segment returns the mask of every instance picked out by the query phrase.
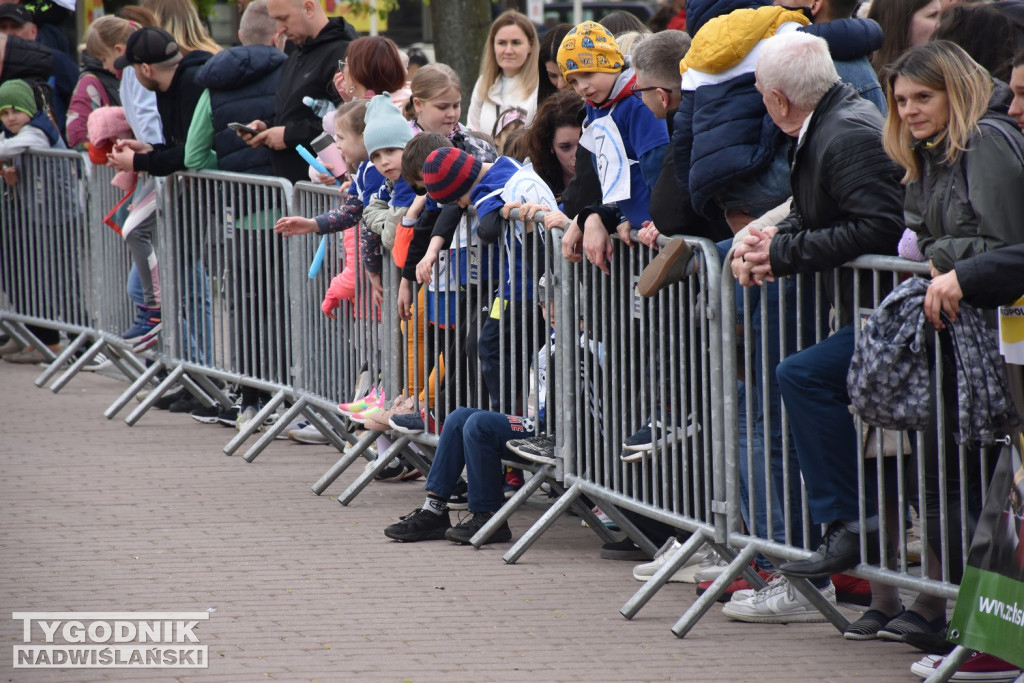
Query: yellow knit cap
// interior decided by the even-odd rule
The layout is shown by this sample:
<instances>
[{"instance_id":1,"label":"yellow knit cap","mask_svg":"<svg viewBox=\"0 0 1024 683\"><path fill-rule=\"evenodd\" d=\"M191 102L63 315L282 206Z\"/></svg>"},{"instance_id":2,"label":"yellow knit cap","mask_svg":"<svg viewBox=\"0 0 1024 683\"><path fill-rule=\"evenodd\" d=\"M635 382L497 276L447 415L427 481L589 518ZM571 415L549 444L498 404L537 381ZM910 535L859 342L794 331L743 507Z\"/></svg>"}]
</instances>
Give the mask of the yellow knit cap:
<instances>
[{"instance_id":1,"label":"yellow knit cap","mask_svg":"<svg viewBox=\"0 0 1024 683\"><path fill-rule=\"evenodd\" d=\"M571 29L563 40L557 53L557 63L564 77L568 78L569 74L573 72L582 73L595 72L616 74L624 68L624 58L614 38L605 27L596 22L586 21Z\"/></svg>"}]
</instances>

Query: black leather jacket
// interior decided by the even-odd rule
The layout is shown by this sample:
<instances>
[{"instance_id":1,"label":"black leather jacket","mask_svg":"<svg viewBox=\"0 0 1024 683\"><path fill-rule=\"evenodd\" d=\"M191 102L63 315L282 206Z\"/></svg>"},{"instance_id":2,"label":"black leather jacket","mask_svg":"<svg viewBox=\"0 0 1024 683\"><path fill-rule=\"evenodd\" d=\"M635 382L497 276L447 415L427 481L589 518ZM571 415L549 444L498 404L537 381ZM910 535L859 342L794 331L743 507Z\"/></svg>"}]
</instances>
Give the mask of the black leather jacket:
<instances>
[{"instance_id":1,"label":"black leather jacket","mask_svg":"<svg viewBox=\"0 0 1024 683\"><path fill-rule=\"evenodd\" d=\"M895 255L898 243L904 229L902 171L885 153L882 146L882 117L875 106L859 97L851 86L839 82L825 94L813 112L810 125L794 151L791 178L793 205L791 212L779 225L779 231L770 242L770 261L775 276L827 270L865 254Z\"/></svg>"}]
</instances>

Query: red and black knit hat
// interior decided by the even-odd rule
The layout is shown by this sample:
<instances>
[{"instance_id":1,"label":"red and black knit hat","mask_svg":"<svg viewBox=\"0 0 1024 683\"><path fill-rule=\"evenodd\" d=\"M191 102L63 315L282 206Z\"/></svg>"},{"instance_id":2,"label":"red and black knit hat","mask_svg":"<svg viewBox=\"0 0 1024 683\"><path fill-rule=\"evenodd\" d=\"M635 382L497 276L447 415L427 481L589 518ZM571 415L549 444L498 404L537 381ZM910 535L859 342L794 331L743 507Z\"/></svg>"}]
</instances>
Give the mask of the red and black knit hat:
<instances>
[{"instance_id":1,"label":"red and black knit hat","mask_svg":"<svg viewBox=\"0 0 1024 683\"><path fill-rule=\"evenodd\" d=\"M432 151L425 161L422 175L428 193L438 204L453 203L470 191L482 167L482 163L471 155L457 148L447 147Z\"/></svg>"}]
</instances>

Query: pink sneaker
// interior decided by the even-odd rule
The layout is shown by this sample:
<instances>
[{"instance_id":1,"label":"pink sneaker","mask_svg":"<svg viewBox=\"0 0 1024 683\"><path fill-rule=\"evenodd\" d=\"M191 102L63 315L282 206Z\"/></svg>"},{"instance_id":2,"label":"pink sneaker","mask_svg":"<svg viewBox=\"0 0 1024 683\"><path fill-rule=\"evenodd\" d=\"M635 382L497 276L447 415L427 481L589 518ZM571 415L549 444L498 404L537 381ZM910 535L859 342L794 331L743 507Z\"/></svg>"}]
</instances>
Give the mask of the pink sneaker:
<instances>
[{"instance_id":1,"label":"pink sneaker","mask_svg":"<svg viewBox=\"0 0 1024 683\"><path fill-rule=\"evenodd\" d=\"M339 404L338 409L341 414L348 416L361 412L375 405L383 404L384 400L384 392L378 392L377 387L373 387L368 395L362 398L352 402Z\"/></svg>"}]
</instances>

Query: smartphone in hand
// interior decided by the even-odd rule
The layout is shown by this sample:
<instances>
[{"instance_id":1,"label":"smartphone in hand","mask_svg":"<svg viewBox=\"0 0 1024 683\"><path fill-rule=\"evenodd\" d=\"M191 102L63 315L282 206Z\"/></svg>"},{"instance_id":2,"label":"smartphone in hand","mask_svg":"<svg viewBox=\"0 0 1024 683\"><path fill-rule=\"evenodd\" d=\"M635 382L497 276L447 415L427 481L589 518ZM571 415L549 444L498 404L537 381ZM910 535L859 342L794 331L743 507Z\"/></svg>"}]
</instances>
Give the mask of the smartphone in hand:
<instances>
[{"instance_id":1,"label":"smartphone in hand","mask_svg":"<svg viewBox=\"0 0 1024 683\"><path fill-rule=\"evenodd\" d=\"M255 136L260 132L244 124L236 122L228 123L228 127L236 132L240 132Z\"/></svg>"}]
</instances>

